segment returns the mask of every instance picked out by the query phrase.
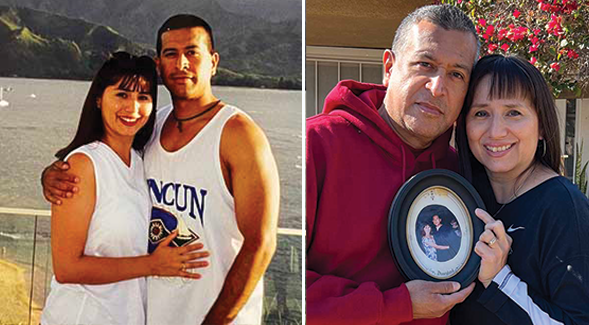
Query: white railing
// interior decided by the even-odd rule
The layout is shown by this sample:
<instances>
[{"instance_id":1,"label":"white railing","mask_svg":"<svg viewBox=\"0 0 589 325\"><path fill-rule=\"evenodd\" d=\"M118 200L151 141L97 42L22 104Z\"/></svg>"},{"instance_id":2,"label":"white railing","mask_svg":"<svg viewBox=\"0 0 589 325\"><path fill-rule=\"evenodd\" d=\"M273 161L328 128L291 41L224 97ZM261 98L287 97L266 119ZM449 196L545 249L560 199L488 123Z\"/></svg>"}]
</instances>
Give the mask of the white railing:
<instances>
[{"instance_id":1,"label":"white railing","mask_svg":"<svg viewBox=\"0 0 589 325\"><path fill-rule=\"evenodd\" d=\"M50 216L52 211L48 210L31 209L23 208L16 208L0 207L0 214L9 214L23 216ZM282 228L278 227L278 235L285 235L302 236L303 234L302 229L290 228Z\"/></svg>"},{"instance_id":2,"label":"white railing","mask_svg":"<svg viewBox=\"0 0 589 325\"><path fill-rule=\"evenodd\" d=\"M7 248L3 245L0 252L2 258L11 254L15 256L27 252L26 258L18 256L19 265L24 267L24 277L30 272L27 280L29 289L28 296L28 321L19 319L17 323L35 324L38 320L39 309L34 302L44 301L48 291L48 280L52 275L50 263L50 249L48 223L50 215L50 210L20 208L0 207L0 216L7 215L9 219L16 218L18 226L12 226L18 228L25 224L33 229L23 232L12 229L10 233L0 232L0 236L4 238ZM284 245L280 246L267 273L266 280L273 279L266 286L266 296L264 308L264 320L273 323L302 323L302 303L301 298L302 267L296 264L302 263L301 255L303 230L299 229L287 228L278 228L279 241ZM42 277L35 282L35 270L41 273ZM291 318L284 319L283 311L289 312ZM37 249L39 245L39 253L41 261L36 261ZM30 217L32 225L23 220ZM5 322L0 314L0 324ZM31 237L23 240L22 236ZM13 239L18 237L20 241L16 241ZM0 226L0 231L6 228ZM291 311L295 304L294 313ZM37 292L33 291L37 285ZM31 250L29 259L28 250ZM38 291L40 286L43 291ZM298 284L293 286L293 282Z\"/></svg>"}]
</instances>

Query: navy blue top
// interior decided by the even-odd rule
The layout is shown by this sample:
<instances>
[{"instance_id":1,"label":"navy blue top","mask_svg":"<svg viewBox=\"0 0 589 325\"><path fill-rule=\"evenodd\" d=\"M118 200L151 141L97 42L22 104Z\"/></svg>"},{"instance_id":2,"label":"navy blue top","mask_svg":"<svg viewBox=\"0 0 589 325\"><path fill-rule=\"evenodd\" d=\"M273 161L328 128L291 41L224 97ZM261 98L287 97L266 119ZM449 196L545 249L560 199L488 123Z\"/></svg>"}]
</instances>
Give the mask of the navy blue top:
<instances>
[{"instance_id":1,"label":"navy blue top","mask_svg":"<svg viewBox=\"0 0 589 325\"><path fill-rule=\"evenodd\" d=\"M548 324L549 320L567 324L589 324L589 200L566 178L560 176L548 180L525 193L504 207L495 217L503 222L513 240L512 251L507 263L513 272L499 284L494 282L486 289L476 279L476 288L463 304L455 306L451 313L451 325L472 324L518 324Z\"/></svg>"}]
</instances>

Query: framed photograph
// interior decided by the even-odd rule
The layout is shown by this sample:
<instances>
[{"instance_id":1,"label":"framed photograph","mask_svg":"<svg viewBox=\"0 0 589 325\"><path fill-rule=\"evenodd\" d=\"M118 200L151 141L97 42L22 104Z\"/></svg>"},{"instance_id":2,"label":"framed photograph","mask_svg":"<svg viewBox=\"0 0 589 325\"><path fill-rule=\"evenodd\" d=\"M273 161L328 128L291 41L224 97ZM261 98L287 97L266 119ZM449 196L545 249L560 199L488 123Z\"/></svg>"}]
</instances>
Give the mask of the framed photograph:
<instances>
[{"instance_id":1,"label":"framed photograph","mask_svg":"<svg viewBox=\"0 0 589 325\"><path fill-rule=\"evenodd\" d=\"M485 209L484 203L472 185L461 176L451 171L439 169L435 169L419 173L406 182L399 190L392 204L389 215L389 246L399 269L408 280L419 279L431 281L457 281L464 287L476 279L481 259L474 251L474 246L484 229L484 223L473 213L476 208Z\"/></svg>"}]
</instances>

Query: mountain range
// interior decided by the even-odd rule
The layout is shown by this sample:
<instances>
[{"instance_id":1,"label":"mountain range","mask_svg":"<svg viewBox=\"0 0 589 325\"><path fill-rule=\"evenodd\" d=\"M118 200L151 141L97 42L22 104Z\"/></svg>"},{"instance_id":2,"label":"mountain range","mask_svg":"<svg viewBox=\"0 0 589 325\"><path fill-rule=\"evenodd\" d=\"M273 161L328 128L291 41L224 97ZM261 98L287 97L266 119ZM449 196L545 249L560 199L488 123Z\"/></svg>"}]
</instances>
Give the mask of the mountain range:
<instances>
[{"instance_id":1,"label":"mountain range","mask_svg":"<svg viewBox=\"0 0 589 325\"><path fill-rule=\"evenodd\" d=\"M111 51L122 49L138 54L155 54L155 36L158 28L169 16L179 13L191 13L199 15L211 24L215 38L216 48L221 57L219 74L213 81L217 84L240 84L244 85L300 89L302 73L301 69L302 55L302 27L300 2L290 0L280 4L273 0L256 0L245 4L231 0L203 0L199 1L181 0L166 2L159 0L135 0L123 1L101 0L88 1L66 0L0 0L0 5L5 4L11 7L0 7L0 56L10 58L0 63L0 75L15 75L27 77L46 77L88 79ZM255 10L256 5L262 9L267 2L273 2L272 10ZM26 65L20 62L35 62Z\"/></svg>"}]
</instances>

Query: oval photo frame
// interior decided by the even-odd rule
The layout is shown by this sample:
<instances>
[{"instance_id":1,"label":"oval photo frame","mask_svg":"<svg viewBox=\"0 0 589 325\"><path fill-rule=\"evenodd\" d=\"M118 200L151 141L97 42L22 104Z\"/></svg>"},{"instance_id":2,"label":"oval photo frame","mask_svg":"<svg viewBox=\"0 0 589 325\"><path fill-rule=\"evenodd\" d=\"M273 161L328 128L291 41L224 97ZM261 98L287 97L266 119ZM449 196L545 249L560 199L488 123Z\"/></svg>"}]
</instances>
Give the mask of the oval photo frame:
<instances>
[{"instance_id":1,"label":"oval photo frame","mask_svg":"<svg viewBox=\"0 0 589 325\"><path fill-rule=\"evenodd\" d=\"M418 279L430 281L455 281L460 283L463 289L477 278L481 258L474 251L474 246L484 229L484 223L473 213L476 208L485 209L483 201L472 185L461 176L449 170L434 169L419 173L414 176L401 187L394 199L389 213L388 236L390 251L401 273L409 280Z\"/></svg>"}]
</instances>

